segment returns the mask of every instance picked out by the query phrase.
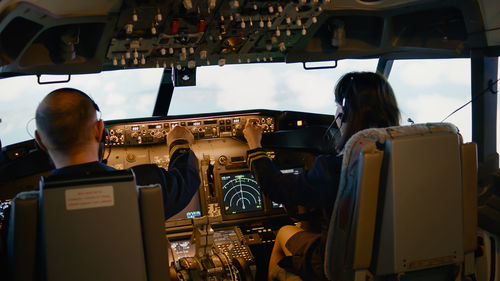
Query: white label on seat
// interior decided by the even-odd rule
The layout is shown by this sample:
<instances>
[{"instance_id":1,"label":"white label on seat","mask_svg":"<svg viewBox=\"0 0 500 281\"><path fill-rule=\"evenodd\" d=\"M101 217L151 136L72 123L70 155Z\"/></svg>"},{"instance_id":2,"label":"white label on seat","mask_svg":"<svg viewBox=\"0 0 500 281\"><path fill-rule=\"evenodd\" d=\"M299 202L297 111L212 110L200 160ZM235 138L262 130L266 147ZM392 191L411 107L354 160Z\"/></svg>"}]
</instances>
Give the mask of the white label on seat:
<instances>
[{"instance_id":1,"label":"white label on seat","mask_svg":"<svg viewBox=\"0 0 500 281\"><path fill-rule=\"evenodd\" d=\"M66 210L86 209L91 208L114 206L114 199L113 186L102 186L100 187L83 188L75 189L67 189L65 192Z\"/></svg>"}]
</instances>

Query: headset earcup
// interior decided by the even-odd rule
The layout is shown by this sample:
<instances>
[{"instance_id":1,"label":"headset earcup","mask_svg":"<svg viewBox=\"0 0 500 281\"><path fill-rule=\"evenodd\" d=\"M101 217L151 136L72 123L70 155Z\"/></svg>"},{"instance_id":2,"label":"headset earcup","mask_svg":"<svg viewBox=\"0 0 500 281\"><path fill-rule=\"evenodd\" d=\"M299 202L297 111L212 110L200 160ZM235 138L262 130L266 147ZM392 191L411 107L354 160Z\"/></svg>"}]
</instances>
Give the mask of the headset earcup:
<instances>
[{"instance_id":1,"label":"headset earcup","mask_svg":"<svg viewBox=\"0 0 500 281\"><path fill-rule=\"evenodd\" d=\"M104 159L104 153L106 141L109 137L109 132L107 128L104 128L102 133L101 140L99 144L98 156L99 161L101 161L101 163Z\"/></svg>"},{"instance_id":2,"label":"headset earcup","mask_svg":"<svg viewBox=\"0 0 500 281\"><path fill-rule=\"evenodd\" d=\"M342 110L341 123L345 123L347 120L346 116L347 114L346 115L347 106L342 106Z\"/></svg>"}]
</instances>

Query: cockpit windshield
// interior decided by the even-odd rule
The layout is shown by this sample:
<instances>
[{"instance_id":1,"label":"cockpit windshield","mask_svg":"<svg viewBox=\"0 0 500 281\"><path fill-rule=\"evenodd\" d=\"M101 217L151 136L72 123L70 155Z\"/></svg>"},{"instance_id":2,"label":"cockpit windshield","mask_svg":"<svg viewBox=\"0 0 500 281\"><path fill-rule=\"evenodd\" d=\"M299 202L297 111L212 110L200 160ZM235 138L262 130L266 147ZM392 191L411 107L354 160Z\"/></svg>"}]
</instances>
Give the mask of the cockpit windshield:
<instances>
[{"instance_id":1,"label":"cockpit windshield","mask_svg":"<svg viewBox=\"0 0 500 281\"><path fill-rule=\"evenodd\" d=\"M335 107L332 94L337 80L344 74L351 71L376 71L377 60L341 60L335 69L305 70L301 64L288 64L280 63L215 66L201 67L197 69L196 86L175 87L168 115L180 115L252 109L290 110L326 114L334 114ZM73 75L69 83L38 85L36 76L15 77L0 80L1 93L0 98L0 137L3 146L31 139L35 128L34 113L37 105L46 94L54 89L62 87L72 87L80 89L89 94L100 106L103 120L134 118L151 116L162 76L163 69L144 69L109 71L97 74ZM442 121L451 112L470 100L470 59L434 59L430 60L395 60L389 79L394 89L402 114L402 124ZM471 106L467 106L446 120L457 125L466 141L471 141Z\"/></svg>"},{"instance_id":2,"label":"cockpit windshield","mask_svg":"<svg viewBox=\"0 0 500 281\"><path fill-rule=\"evenodd\" d=\"M214 112L235 110L256 109L290 110L326 114L335 114L335 106L333 95L335 84L343 74L352 71L375 71L377 66L377 60L348 60L340 61L335 69L324 69L306 70L301 63L291 64L277 63L269 64L227 65L223 67L216 66L202 67L197 70L197 87L179 87L175 89L169 112L170 115ZM317 67L314 63L305 67Z\"/></svg>"}]
</instances>

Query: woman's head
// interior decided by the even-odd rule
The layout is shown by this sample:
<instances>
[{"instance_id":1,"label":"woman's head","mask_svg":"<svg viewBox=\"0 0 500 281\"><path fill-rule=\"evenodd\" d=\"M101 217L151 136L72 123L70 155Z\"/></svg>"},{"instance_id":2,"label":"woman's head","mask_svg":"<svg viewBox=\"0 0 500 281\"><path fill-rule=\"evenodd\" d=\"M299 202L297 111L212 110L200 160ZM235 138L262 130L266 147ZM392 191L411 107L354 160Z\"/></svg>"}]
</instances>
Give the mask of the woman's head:
<instances>
[{"instance_id":1,"label":"woman's head","mask_svg":"<svg viewBox=\"0 0 500 281\"><path fill-rule=\"evenodd\" d=\"M351 72L344 75L339 81L335 89L335 100L340 108L342 116L340 117L342 129L342 136L336 147L340 151L349 138L358 131L369 128L395 126L399 125L400 114L392 88L387 80L381 74L370 72Z\"/></svg>"}]
</instances>

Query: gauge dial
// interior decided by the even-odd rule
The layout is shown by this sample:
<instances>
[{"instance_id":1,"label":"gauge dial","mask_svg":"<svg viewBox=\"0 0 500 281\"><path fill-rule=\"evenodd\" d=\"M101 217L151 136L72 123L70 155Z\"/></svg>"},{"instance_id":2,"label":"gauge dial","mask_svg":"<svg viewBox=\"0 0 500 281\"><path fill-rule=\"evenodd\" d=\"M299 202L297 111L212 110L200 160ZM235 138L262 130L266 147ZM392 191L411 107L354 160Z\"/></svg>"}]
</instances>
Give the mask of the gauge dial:
<instances>
[{"instance_id":1,"label":"gauge dial","mask_svg":"<svg viewBox=\"0 0 500 281\"><path fill-rule=\"evenodd\" d=\"M225 214L234 214L247 212L261 210L263 209L262 199L258 184L254 179L252 174L249 172L244 173L232 174L226 174L221 176L221 181L224 200L225 210Z\"/></svg>"}]
</instances>

